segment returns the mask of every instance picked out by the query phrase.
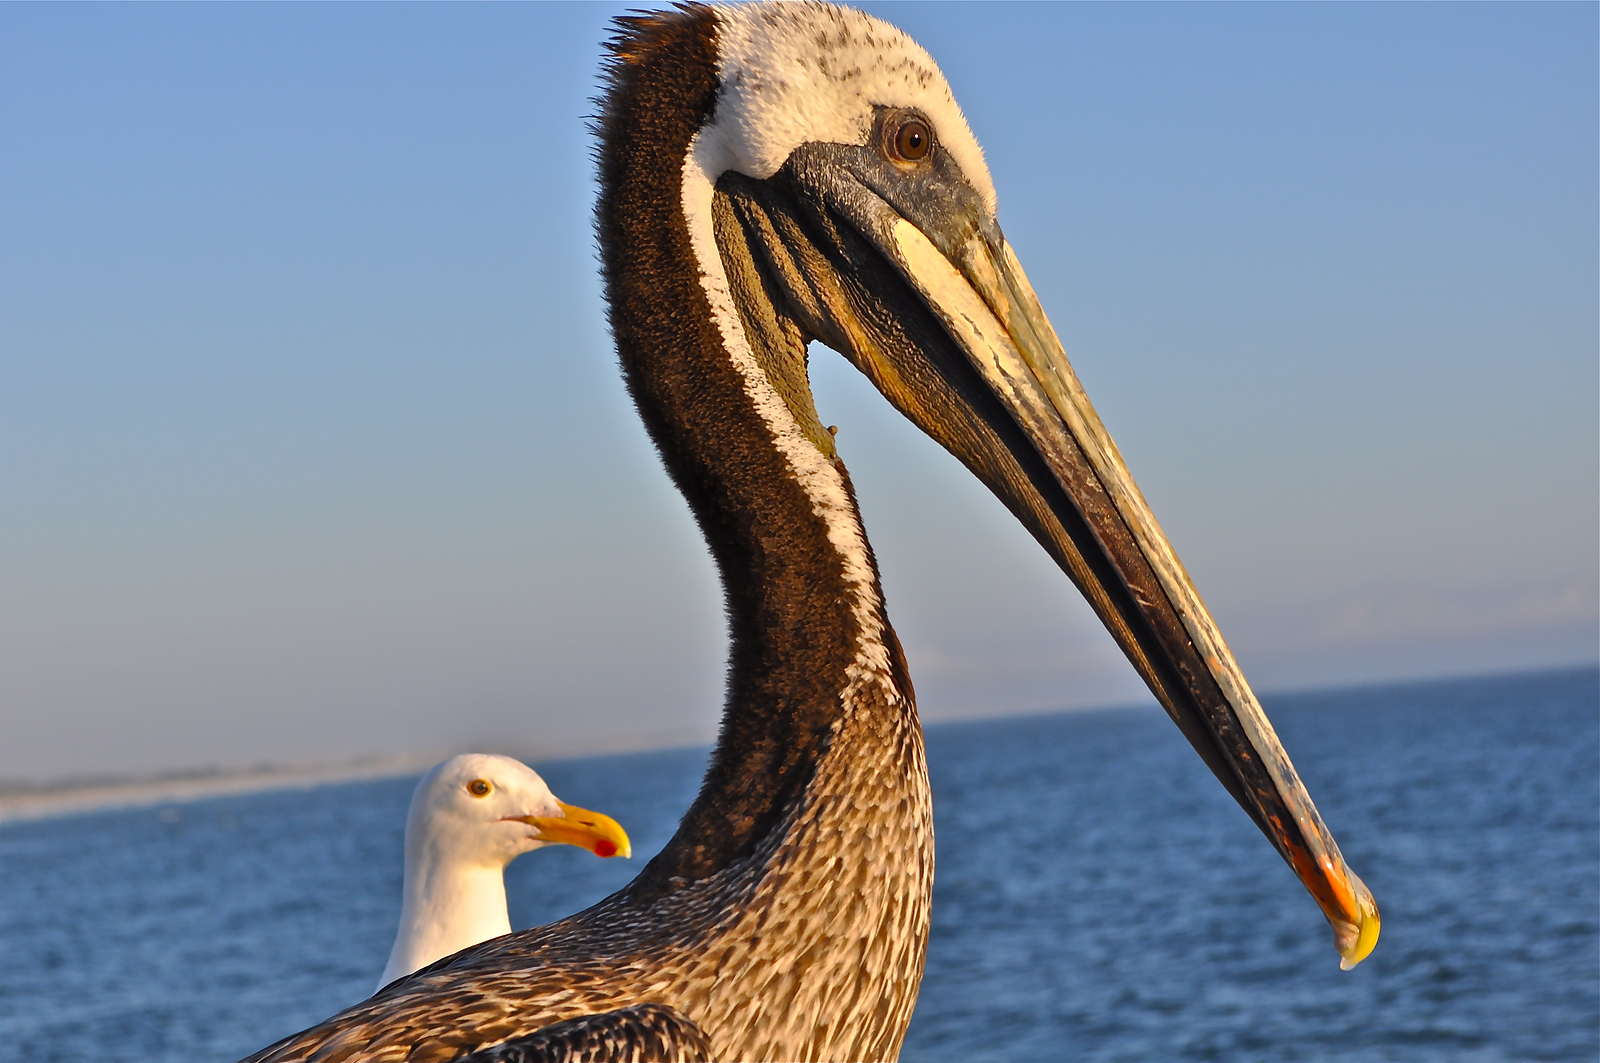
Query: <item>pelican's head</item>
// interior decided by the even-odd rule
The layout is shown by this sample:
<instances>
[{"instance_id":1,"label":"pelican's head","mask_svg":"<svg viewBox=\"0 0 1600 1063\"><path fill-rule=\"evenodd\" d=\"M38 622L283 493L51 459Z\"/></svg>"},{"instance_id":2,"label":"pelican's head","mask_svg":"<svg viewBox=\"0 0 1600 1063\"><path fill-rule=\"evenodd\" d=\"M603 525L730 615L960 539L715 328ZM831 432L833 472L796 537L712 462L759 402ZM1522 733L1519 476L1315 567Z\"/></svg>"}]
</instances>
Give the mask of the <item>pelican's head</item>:
<instances>
[{"instance_id":1,"label":"pelican's head","mask_svg":"<svg viewBox=\"0 0 1600 1063\"><path fill-rule=\"evenodd\" d=\"M408 853L460 865L503 868L518 855L551 844L577 845L603 857L631 855L631 845L625 831L610 817L558 801L539 774L511 757L485 754L466 754L450 758L429 771L417 785L408 815L406 842Z\"/></svg>"}]
</instances>

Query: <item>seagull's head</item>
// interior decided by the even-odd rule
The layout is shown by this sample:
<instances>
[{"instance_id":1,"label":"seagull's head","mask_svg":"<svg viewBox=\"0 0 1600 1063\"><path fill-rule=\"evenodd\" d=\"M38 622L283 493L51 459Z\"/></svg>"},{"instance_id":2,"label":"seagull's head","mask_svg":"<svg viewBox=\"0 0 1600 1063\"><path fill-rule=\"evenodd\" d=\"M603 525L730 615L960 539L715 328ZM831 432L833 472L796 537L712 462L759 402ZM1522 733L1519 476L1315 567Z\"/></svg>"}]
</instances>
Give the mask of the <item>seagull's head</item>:
<instances>
[{"instance_id":1,"label":"seagull's head","mask_svg":"<svg viewBox=\"0 0 1600 1063\"><path fill-rule=\"evenodd\" d=\"M407 821L407 849L462 863L502 868L520 854L551 844L573 844L603 857L631 855L631 844L625 831L610 817L559 801L537 773L512 757L484 754L466 754L450 758L426 773L415 791Z\"/></svg>"}]
</instances>

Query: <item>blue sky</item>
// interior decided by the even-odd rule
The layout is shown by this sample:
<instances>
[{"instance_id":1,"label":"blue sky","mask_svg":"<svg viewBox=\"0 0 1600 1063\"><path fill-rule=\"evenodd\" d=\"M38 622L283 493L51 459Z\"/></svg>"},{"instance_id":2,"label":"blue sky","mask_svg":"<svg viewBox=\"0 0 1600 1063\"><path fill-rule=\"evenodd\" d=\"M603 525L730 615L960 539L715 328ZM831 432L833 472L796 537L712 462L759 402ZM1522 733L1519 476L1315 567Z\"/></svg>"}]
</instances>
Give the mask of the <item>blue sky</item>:
<instances>
[{"instance_id":1,"label":"blue sky","mask_svg":"<svg viewBox=\"0 0 1600 1063\"><path fill-rule=\"evenodd\" d=\"M483 746L557 749L604 737L709 732L719 711L723 632L713 569L626 402L603 325L589 224L592 184L585 123L610 6L3 5L0 12L0 591L0 777L33 777ZM987 153L1006 229L1124 456L1260 690L1595 661L1597 654L1597 9L1591 5L876 5L939 60ZM988 494L889 408L840 358L816 352L814 389L854 477L927 718L1130 702L1139 683L1066 581Z\"/></svg>"}]
</instances>

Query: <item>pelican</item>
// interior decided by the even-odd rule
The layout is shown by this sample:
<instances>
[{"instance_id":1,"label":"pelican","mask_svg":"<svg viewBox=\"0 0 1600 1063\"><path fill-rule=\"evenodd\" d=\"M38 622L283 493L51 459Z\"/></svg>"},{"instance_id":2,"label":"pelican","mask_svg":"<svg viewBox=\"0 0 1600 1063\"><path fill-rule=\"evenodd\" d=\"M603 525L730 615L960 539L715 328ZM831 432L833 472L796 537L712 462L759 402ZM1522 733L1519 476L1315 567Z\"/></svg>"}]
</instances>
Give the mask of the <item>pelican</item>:
<instances>
[{"instance_id":1,"label":"pelican","mask_svg":"<svg viewBox=\"0 0 1600 1063\"><path fill-rule=\"evenodd\" d=\"M377 989L464 948L510 932L503 869L519 855L552 844L576 845L601 857L632 856L627 833L611 818L558 800L538 773L511 757L469 753L450 758L426 772L415 789L407 816L402 910L398 933Z\"/></svg>"},{"instance_id":2,"label":"pelican","mask_svg":"<svg viewBox=\"0 0 1600 1063\"><path fill-rule=\"evenodd\" d=\"M617 20L596 127L600 192L596 220L610 324L628 388L669 472L689 503L720 569L732 640L722 729L701 789L672 840L626 888L571 918L478 945L250 1058L260 1061L566 1059L885 1060L897 1057L923 975L935 851L923 743L905 660L892 629L849 477L808 388L807 343L816 339L851 361L894 405L991 489L1076 584L1185 737L1292 868L1326 915L1346 967L1370 952L1380 924L1371 894L1344 862L1245 679L1085 395L996 218L996 193L979 148L934 61L896 28L852 10L818 4L691 5Z\"/></svg>"}]
</instances>

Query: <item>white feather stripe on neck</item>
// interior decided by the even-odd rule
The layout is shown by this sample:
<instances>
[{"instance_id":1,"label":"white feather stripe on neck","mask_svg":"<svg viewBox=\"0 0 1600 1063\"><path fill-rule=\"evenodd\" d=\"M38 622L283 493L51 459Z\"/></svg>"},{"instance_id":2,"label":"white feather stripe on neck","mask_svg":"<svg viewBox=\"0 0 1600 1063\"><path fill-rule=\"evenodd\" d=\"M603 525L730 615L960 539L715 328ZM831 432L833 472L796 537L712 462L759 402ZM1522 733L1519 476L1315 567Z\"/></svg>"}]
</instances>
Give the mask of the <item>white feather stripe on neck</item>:
<instances>
[{"instance_id":1,"label":"white feather stripe on neck","mask_svg":"<svg viewBox=\"0 0 1600 1063\"><path fill-rule=\"evenodd\" d=\"M684 164L682 203L704 289L725 350L741 378L745 392L772 435L774 444L811 502L813 512L823 520L829 541L841 559L844 580L852 592L852 609L860 635L845 697L850 700L861 682L875 680L894 693L884 635L883 612L864 532L838 469L804 434L786 405L753 355L716 244L712 211L715 178L729 169L721 155L720 144L696 135Z\"/></svg>"}]
</instances>

